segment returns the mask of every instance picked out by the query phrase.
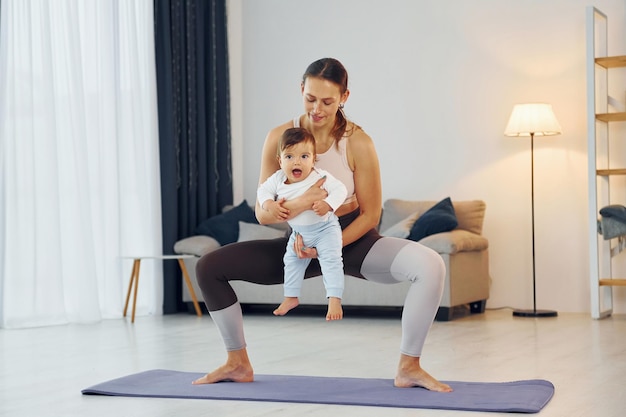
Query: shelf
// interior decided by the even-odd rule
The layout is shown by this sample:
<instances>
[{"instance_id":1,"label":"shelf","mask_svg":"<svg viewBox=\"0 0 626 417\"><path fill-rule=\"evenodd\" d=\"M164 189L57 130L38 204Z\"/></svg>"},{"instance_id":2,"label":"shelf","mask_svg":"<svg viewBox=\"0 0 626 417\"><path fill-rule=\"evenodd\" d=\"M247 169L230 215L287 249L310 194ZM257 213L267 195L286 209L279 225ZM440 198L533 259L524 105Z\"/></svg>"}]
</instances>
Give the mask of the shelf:
<instances>
[{"instance_id":1,"label":"shelf","mask_svg":"<svg viewBox=\"0 0 626 417\"><path fill-rule=\"evenodd\" d=\"M600 279L599 281L599 285L604 286L626 286L626 279Z\"/></svg>"},{"instance_id":2,"label":"shelf","mask_svg":"<svg viewBox=\"0 0 626 417\"><path fill-rule=\"evenodd\" d=\"M586 27L587 53L586 57L587 79L587 116L588 142L587 153L589 160L588 166L589 240L589 273L592 317L598 319L612 315L614 287L626 287L626 277L614 277L614 263L619 261L614 257L622 250L623 242L614 247L612 243L595 238L598 232L598 213L601 208L616 203L612 195L623 195L624 188L622 179L614 176L626 176L626 167L621 163L610 163L611 140L622 141L623 135L610 127L611 123L626 123L626 111L617 111L620 107L611 106L611 98L608 93L617 87L621 89L625 80L626 74L622 69L626 67L626 55L602 57L608 49L608 17L594 6L587 6ZM616 78L622 79L620 84L612 85ZM608 168L614 165L621 168Z\"/></svg>"},{"instance_id":3,"label":"shelf","mask_svg":"<svg viewBox=\"0 0 626 417\"><path fill-rule=\"evenodd\" d=\"M602 121L606 122L621 121L626 121L626 112L617 112L615 113L604 113L596 114L596 119Z\"/></svg>"},{"instance_id":4,"label":"shelf","mask_svg":"<svg viewBox=\"0 0 626 417\"><path fill-rule=\"evenodd\" d=\"M622 56L606 57L596 58L595 61L596 63L604 68L613 68L626 67L626 56Z\"/></svg>"},{"instance_id":5,"label":"shelf","mask_svg":"<svg viewBox=\"0 0 626 417\"><path fill-rule=\"evenodd\" d=\"M596 172L598 176L623 175L626 175L626 169L598 169Z\"/></svg>"}]
</instances>

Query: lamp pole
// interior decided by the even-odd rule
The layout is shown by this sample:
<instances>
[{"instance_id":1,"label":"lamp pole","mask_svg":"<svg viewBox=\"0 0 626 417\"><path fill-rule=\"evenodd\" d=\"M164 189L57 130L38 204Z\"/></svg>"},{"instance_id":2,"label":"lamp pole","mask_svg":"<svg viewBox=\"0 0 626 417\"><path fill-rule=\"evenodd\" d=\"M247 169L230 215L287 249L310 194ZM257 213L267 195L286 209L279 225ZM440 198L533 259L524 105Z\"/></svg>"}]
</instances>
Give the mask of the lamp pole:
<instances>
[{"instance_id":1,"label":"lamp pole","mask_svg":"<svg viewBox=\"0 0 626 417\"><path fill-rule=\"evenodd\" d=\"M530 136L531 142L531 201L532 235L532 258L533 292L533 310L523 310L515 309L512 316L529 317L556 317L558 312L550 310L537 310L536 303L536 275L535 242L534 177L534 136L548 136L561 134L561 128L552 110L551 105L544 103L528 103L524 104L515 104L504 133L507 136L523 137Z\"/></svg>"},{"instance_id":2,"label":"lamp pole","mask_svg":"<svg viewBox=\"0 0 626 417\"><path fill-rule=\"evenodd\" d=\"M533 243L532 247L533 257L533 313L537 315L537 290L536 279L537 275L536 271L535 250L535 132L530 132L530 203L531 209L530 214L532 230Z\"/></svg>"},{"instance_id":3,"label":"lamp pole","mask_svg":"<svg viewBox=\"0 0 626 417\"><path fill-rule=\"evenodd\" d=\"M536 271L535 248L535 225L534 192L534 132L530 132L531 146L531 210L532 242L532 266L533 288L533 310L513 310L513 316L522 317L553 317L557 316L557 312L552 310L537 310L536 305Z\"/></svg>"},{"instance_id":4,"label":"lamp pole","mask_svg":"<svg viewBox=\"0 0 626 417\"><path fill-rule=\"evenodd\" d=\"M536 271L535 248L535 220L534 197L534 132L530 132L531 146L531 215L532 237L532 264L533 286L533 312L535 316L537 312L536 305Z\"/></svg>"}]
</instances>

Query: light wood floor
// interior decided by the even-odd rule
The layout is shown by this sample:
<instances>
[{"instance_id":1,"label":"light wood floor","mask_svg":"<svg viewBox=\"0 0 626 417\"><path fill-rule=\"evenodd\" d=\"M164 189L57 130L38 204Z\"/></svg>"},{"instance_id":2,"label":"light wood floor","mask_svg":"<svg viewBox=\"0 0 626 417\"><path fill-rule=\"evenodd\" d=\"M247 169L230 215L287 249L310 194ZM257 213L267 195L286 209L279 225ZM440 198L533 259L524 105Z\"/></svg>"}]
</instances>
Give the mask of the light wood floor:
<instances>
[{"instance_id":1,"label":"light wood floor","mask_svg":"<svg viewBox=\"0 0 626 417\"><path fill-rule=\"evenodd\" d=\"M221 364L225 356L220 339L210 317L182 314L154 317L138 317L134 325L124 318L87 325L72 325L20 330L0 330L0 416L114 417L123 416L179 417L224 416L386 416L495 416L508 414L305 404L81 396L81 389L109 379L155 368L197 372L207 371ZM626 410L626 316L616 316L597 321L586 314L561 314L556 318L535 319L511 317L511 310L496 310L447 322L434 322L422 359L425 368L441 380L490 381L496 382L538 378L550 380L556 387L555 395L539 416L580 416L623 417ZM400 333L398 314L365 315L348 309L344 321L325 323L322 312L299 313L278 318L265 311L247 311L245 321L249 349L256 373L389 378L394 377Z\"/></svg>"}]
</instances>

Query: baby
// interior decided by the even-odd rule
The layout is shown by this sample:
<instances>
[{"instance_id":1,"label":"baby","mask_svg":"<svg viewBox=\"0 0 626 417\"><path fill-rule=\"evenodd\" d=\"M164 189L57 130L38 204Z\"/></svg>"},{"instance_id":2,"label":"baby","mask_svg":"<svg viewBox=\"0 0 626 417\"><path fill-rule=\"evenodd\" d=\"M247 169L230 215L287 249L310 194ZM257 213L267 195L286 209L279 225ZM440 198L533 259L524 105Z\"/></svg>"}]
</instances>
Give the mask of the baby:
<instances>
[{"instance_id":1,"label":"baby","mask_svg":"<svg viewBox=\"0 0 626 417\"><path fill-rule=\"evenodd\" d=\"M299 305L299 298L305 271L311 260L307 258L300 259L295 252L294 245L297 234L301 235L305 246L316 248L321 269L327 297L329 301L326 320L340 320L343 316L341 302L344 286L344 277L342 253L342 231L337 217L333 212L343 203L347 196L347 190L344 184L325 171L314 167L316 157L315 138L304 128L290 128L285 131L280 139L278 160L281 168L259 186L257 193L258 200L264 210L277 213L280 205L278 201L292 199L301 195L321 178L326 178L323 187L329 195L323 200L316 201L310 210L306 210L288 221L292 229L284 257L284 299L278 308L274 310L274 315L284 315L289 311Z\"/></svg>"}]
</instances>

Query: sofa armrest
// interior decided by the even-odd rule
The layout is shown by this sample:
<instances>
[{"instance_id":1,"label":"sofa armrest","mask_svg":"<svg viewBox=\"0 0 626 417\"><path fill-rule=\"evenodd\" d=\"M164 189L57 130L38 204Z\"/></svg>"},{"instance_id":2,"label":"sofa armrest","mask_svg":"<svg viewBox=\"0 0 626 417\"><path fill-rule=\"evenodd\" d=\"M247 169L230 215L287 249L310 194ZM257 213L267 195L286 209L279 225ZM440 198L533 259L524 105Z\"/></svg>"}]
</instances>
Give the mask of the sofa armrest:
<instances>
[{"instance_id":1,"label":"sofa armrest","mask_svg":"<svg viewBox=\"0 0 626 417\"><path fill-rule=\"evenodd\" d=\"M438 233L425 237L418 242L442 254L453 254L458 252L473 251L480 251L488 248L488 240L482 236L462 229L456 229L449 232Z\"/></svg>"},{"instance_id":2,"label":"sofa armrest","mask_svg":"<svg viewBox=\"0 0 626 417\"><path fill-rule=\"evenodd\" d=\"M211 252L217 249L221 246L217 240L211 237L202 235L196 235L177 241L174 245L174 252L178 254L188 254L200 257L207 253Z\"/></svg>"}]
</instances>

